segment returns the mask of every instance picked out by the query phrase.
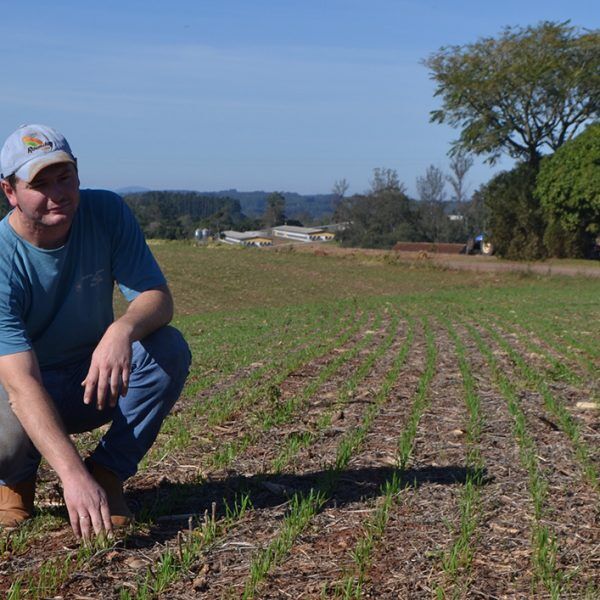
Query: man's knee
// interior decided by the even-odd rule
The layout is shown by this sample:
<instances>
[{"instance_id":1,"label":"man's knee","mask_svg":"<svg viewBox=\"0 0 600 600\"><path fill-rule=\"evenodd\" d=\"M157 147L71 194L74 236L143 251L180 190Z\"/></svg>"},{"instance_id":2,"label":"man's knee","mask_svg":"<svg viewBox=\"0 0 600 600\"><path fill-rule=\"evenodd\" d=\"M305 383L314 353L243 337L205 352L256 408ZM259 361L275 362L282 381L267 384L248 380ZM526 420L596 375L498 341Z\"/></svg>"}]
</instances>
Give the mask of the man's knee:
<instances>
[{"instance_id":1,"label":"man's knee","mask_svg":"<svg viewBox=\"0 0 600 600\"><path fill-rule=\"evenodd\" d=\"M188 374L191 361L191 354L188 345L183 336L177 329L171 326L165 326L154 332L139 342L139 347L134 349L133 364L137 360L142 363L149 358L165 373L174 381L179 381L183 384Z\"/></svg>"}]
</instances>

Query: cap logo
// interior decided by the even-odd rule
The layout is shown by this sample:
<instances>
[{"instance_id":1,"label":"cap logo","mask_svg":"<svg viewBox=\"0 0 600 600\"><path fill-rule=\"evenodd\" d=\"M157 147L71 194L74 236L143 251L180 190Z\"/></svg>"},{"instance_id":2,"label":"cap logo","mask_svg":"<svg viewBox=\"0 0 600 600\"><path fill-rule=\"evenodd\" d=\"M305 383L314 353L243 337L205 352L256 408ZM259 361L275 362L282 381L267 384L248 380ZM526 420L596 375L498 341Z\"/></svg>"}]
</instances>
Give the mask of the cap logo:
<instances>
[{"instance_id":1,"label":"cap logo","mask_svg":"<svg viewBox=\"0 0 600 600\"><path fill-rule=\"evenodd\" d=\"M27 146L28 153L31 153L37 150L43 149L47 151L51 151L53 147L53 143L50 141L45 142L35 137L31 136L23 136L22 139L23 143Z\"/></svg>"}]
</instances>

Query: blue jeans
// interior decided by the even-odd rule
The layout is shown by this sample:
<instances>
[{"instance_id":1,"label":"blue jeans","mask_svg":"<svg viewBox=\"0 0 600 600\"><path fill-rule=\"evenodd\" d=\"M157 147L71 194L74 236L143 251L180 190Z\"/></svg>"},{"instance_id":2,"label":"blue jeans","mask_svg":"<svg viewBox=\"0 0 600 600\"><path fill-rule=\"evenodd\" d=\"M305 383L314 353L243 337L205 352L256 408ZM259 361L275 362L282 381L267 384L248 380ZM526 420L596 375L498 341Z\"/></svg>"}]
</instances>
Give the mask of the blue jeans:
<instances>
[{"instance_id":1,"label":"blue jeans","mask_svg":"<svg viewBox=\"0 0 600 600\"><path fill-rule=\"evenodd\" d=\"M138 464L155 440L163 421L179 396L188 373L191 357L188 346L180 332L168 325L132 345L132 359L129 389L125 397L120 397L116 406L99 411L94 404L83 404L83 388L81 384L89 368L91 357L65 368L42 371L43 384L52 399L68 433L78 433L92 430L108 422L113 422L91 455L93 460L111 470L124 480L136 473ZM10 408L5 390L0 385L0 485L13 484L33 477L37 471L41 457Z\"/></svg>"}]
</instances>

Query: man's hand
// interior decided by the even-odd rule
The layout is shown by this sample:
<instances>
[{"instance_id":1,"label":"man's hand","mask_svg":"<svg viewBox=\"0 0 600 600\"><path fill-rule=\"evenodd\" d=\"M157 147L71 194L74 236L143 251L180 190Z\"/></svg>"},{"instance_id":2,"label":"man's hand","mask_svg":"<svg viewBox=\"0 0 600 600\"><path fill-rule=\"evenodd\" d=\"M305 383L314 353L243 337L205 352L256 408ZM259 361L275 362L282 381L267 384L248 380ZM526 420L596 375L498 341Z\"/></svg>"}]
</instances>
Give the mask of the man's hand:
<instances>
[{"instance_id":1,"label":"man's hand","mask_svg":"<svg viewBox=\"0 0 600 600\"><path fill-rule=\"evenodd\" d=\"M131 331L127 324L117 320L106 331L92 355L90 367L82 384L85 388L83 400L86 405L92 403L95 397L98 410L102 410L106 405L107 398L109 406L114 407L117 403L119 396L125 396L127 392L130 374L132 350L131 345Z\"/></svg>"},{"instance_id":2,"label":"man's hand","mask_svg":"<svg viewBox=\"0 0 600 600\"><path fill-rule=\"evenodd\" d=\"M73 531L77 537L87 541L94 535L110 534L112 530L111 518L105 491L86 471L62 481L65 501Z\"/></svg>"},{"instance_id":3,"label":"man's hand","mask_svg":"<svg viewBox=\"0 0 600 600\"><path fill-rule=\"evenodd\" d=\"M96 395L97 407L100 411L106 406L107 393L110 407L115 407L120 395L125 396L128 388L131 363L132 343L143 338L169 322L173 315L173 302L169 288L165 285L143 292L130 303L126 313L113 323L107 330L93 353L89 370L82 384L85 388L84 395L84 403L90 404Z\"/></svg>"},{"instance_id":4,"label":"man's hand","mask_svg":"<svg viewBox=\"0 0 600 600\"><path fill-rule=\"evenodd\" d=\"M10 355L0 356L0 381L8 394L11 407L30 439L56 472L62 482L65 499L72 527L76 536L89 539L92 534L111 533L110 513L105 492L89 473L67 433L51 398L41 383L41 376L35 355L32 350Z\"/></svg>"}]
</instances>

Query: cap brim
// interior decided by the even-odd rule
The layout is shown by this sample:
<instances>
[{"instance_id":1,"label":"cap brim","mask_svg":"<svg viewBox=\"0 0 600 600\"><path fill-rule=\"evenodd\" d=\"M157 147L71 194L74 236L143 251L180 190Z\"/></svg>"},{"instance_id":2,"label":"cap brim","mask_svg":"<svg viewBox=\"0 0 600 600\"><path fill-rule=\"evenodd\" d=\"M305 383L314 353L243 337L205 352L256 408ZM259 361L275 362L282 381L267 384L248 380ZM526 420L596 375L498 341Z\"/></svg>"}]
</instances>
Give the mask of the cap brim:
<instances>
[{"instance_id":1,"label":"cap brim","mask_svg":"<svg viewBox=\"0 0 600 600\"><path fill-rule=\"evenodd\" d=\"M41 170L51 165L59 163L69 163L76 164L76 160L68 153L59 149L58 151L49 153L32 160L28 162L15 172L15 175L20 179L30 183L37 175Z\"/></svg>"}]
</instances>

